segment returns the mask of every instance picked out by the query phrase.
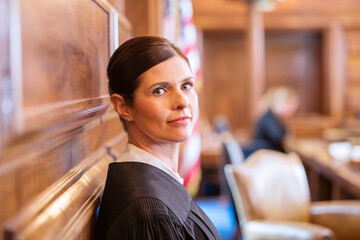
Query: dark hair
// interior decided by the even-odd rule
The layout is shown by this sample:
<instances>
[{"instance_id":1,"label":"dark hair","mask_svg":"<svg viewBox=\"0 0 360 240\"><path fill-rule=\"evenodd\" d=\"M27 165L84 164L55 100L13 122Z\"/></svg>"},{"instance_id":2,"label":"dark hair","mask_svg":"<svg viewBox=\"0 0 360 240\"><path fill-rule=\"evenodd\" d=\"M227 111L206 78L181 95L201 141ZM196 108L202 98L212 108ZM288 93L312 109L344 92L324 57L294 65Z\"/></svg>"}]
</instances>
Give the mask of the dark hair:
<instances>
[{"instance_id":1,"label":"dark hair","mask_svg":"<svg viewBox=\"0 0 360 240\"><path fill-rule=\"evenodd\" d=\"M189 64L188 60L181 50L168 40L162 37L148 36L143 36L130 39L121 45L112 55L108 64L107 73L109 81L108 88L110 95L116 93L122 96L126 102L126 103L131 105L133 101L133 95L139 84L139 76L154 66L172 57L177 55L183 58Z\"/></svg>"}]
</instances>

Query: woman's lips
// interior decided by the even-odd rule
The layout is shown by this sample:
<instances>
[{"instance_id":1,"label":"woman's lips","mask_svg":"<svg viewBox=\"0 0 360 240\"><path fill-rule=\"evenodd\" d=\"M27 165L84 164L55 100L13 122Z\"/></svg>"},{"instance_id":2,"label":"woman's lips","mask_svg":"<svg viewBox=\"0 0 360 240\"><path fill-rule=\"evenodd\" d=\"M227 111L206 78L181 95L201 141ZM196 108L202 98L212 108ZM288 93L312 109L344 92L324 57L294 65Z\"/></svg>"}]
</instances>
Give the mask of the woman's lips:
<instances>
[{"instance_id":1,"label":"woman's lips","mask_svg":"<svg viewBox=\"0 0 360 240\"><path fill-rule=\"evenodd\" d=\"M173 120L168 121L168 123L175 124L177 124L182 125L187 124L189 123L191 118L188 116L183 116L185 117L180 117Z\"/></svg>"}]
</instances>

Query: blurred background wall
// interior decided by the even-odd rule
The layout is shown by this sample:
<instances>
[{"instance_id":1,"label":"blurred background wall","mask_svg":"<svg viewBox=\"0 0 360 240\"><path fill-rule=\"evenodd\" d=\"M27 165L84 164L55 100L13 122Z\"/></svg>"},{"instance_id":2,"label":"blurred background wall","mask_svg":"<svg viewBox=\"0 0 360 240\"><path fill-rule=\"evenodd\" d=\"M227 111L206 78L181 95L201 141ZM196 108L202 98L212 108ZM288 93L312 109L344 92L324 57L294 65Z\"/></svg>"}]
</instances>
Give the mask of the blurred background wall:
<instances>
[{"instance_id":1,"label":"blurred background wall","mask_svg":"<svg viewBox=\"0 0 360 240\"><path fill-rule=\"evenodd\" d=\"M356 118L359 110L360 51L358 45L360 38L360 31L359 4L355 1L297 0L279 1L274 10L267 12L258 11L256 18L260 19L260 23L254 22L254 15L248 5L241 1L229 0L218 0L204 1L194 1L194 17L195 23L202 35L204 89L202 97L202 112L210 119L220 113L228 117L234 129L245 129L251 134L253 122L256 117L255 111L260 95L272 86L285 85L295 88L300 96L301 102L297 120L295 118L292 125L298 135L310 135L319 134L319 129L334 124L338 124L350 118ZM254 28L263 30L263 40L252 40L249 36ZM251 48L260 48L260 57L258 62L251 62ZM251 77L254 72L261 76L259 80Z\"/></svg>"}]
</instances>

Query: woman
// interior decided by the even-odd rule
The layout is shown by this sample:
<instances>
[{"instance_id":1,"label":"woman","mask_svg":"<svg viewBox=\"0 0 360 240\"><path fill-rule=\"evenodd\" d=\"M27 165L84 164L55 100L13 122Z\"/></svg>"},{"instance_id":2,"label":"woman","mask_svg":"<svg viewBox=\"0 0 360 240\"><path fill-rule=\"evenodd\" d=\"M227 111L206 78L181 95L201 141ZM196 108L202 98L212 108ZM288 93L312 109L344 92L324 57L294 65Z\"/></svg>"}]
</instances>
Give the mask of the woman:
<instances>
[{"instance_id":1,"label":"woman","mask_svg":"<svg viewBox=\"0 0 360 240\"><path fill-rule=\"evenodd\" d=\"M191 71L188 60L179 49L167 40L159 37L140 37L131 39L120 46L111 57L108 65L109 91L114 109L117 111L128 133L128 147L115 163L110 163L96 228L96 239L220 239L219 235L212 223L191 198L187 191L182 184L183 180L177 173L178 163L179 143L186 140L192 132L194 124L198 114L198 101L194 86L194 78Z\"/></svg>"},{"instance_id":2,"label":"woman","mask_svg":"<svg viewBox=\"0 0 360 240\"><path fill-rule=\"evenodd\" d=\"M262 98L259 105L259 112L262 114L255 127L254 138L251 144L243 147L244 156L247 157L252 153L260 149L270 149L282 152L284 152L284 148L283 144L288 132L285 122L295 114L299 105L299 98L296 92L291 88L283 86L270 88Z\"/></svg>"}]
</instances>

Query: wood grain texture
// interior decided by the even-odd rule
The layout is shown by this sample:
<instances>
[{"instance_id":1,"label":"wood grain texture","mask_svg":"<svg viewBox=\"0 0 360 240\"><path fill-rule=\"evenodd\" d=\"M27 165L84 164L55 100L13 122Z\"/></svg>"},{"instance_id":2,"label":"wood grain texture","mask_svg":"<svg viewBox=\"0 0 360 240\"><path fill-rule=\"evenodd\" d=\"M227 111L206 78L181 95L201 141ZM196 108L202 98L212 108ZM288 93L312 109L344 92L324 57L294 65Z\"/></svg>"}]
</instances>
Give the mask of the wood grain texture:
<instances>
[{"instance_id":1,"label":"wood grain texture","mask_svg":"<svg viewBox=\"0 0 360 240\"><path fill-rule=\"evenodd\" d=\"M148 14L149 1L147 0L125 0L126 9L125 10L125 14L127 19L129 20L133 27L133 35L134 37L146 35L149 35L149 12Z\"/></svg>"},{"instance_id":2,"label":"wood grain texture","mask_svg":"<svg viewBox=\"0 0 360 240\"><path fill-rule=\"evenodd\" d=\"M166 1L160 0L125 0L125 17L129 20L133 27L133 37L148 35L159 36L163 36L163 29L162 29L165 16Z\"/></svg>"},{"instance_id":3,"label":"wood grain texture","mask_svg":"<svg viewBox=\"0 0 360 240\"><path fill-rule=\"evenodd\" d=\"M113 38L122 37L122 42L131 35L132 27L122 12L117 11L112 5L121 6L123 0L114 0L110 3L104 0L46 1L18 0L13 2L19 3L19 9L13 8L13 12L20 16L22 66L18 64L18 72L23 73L19 83L10 78L8 82L19 91L9 92L23 101L20 107L16 108L15 116L10 117L11 122L20 117L23 127L15 133L13 128L9 127L10 137L0 150L0 204L6 207L0 209L0 240L4 238L4 223L6 227L6 239L91 239L95 213L104 182L108 163L114 159L111 149L123 150L127 139L119 118L110 105L107 89L106 67L110 54L110 12L116 12L118 17L115 22L114 29L121 25L121 29ZM9 36L2 24L0 30L0 38L6 40ZM0 91L4 90L7 86L4 82L5 78L1 74L0 83ZM0 50L8 49L9 43L0 41ZM6 69L2 58L7 55L1 52L0 62L1 70ZM8 126L3 124L7 119L0 113L1 127ZM6 27L11 26L4 21Z\"/></svg>"},{"instance_id":4,"label":"wood grain texture","mask_svg":"<svg viewBox=\"0 0 360 240\"><path fill-rule=\"evenodd\" d=\"M118 35L119 41L119 45L120 45L127 40L131 38L133 34L132 33L132 26L130 22L122 15L119 15L119 19L118 23L119 29L119 37Z\"/></svg>"},{"instance_id":5,"label":"wood grain texture","mask_svg":"<svg viewBox=\"0 0 360 240\"><path fill-rule=\"evenodd\" d=\"M268 32L266 35L265 47L266 65L266 88L282 85L289 86L297 90L301 101L299 108L300 113L324 113L323 96L323 81L321 69L322 69L322 41L321 32L313 31L308 32Z\"/></svg>"},{"instance_id":6,"label":"wood grain texture","mask_svg":"<svg viewBox=\"0 0 360 240\"><path fill-rule=\"evenodd\" d=\"M106 64L109 58L109 12L96 2L79 0L68 2L57 0L51 2L43 1L21 1L22 16L23 70L23 102L24 108L62 101L73 100L98 97L107 93L106 82Z\"/></svg>"},{"instance_id":7,"label":"wood grain texture","mask_svg":"<svg viewBox=\"0 0 360 240\"><path fill-rule=\"evenodd\" d=\"M9 207L0 209L0 223L12 216L18 211L24 207L39 194L79 164L86 158L90 156L96 151L101 148L109 148L107 142L113 147L119 146L122 150L126 140L120 121L117 116L105 118L99 118L77 128L67 132L60 132L56 135L44 137L46 138L34 136L28 138L20 145L15 145L13 151L5 152L0 163L0 182L4 184L0 185L1 204L5 204ZM114 142L114 138L120 139L120 142ZM44 134L39 133L41 137ZM102 174L106 175L106 171Z\"/></svg>"},{"instance_id":8,"label":"wood grain texture","mask_svg":"<svg viewBox=\"0 0 360 240\"><path fill-rule=\"evenodd\" d=\"M6 232L6 239L79 239L79 236L84 235L87 231L89 237L92 233L91 222L94 217L95 211L99 203L99 198L104 186L105 178L105 173L107 170L107 165L114 160L107 152L104 147L95 152L88 158L71 170L57 182L40 195L33 201L13 219L5 224Z\"/></svg>"},{"instance_id":9,"label":"wood grain texture","mask_svg":"<svg viewBox=\"0 0 360 240\"><path fill-rule=\"evenodd\" d=\"M203 61L203 68L204 84L201 95L200 104L201 115L211 120L218 114L226 115L234 129L239 128L245 128L250 125L251 117L249 114L251 105L248 103L249 95L249 83L246 77L247 72L247 68L245 48L245 39L244 34L237 32L227 32L223 31L219 32L204 31L203 36L203 46L204 50Z\"/></svg>"},{"instance_id":10,"label":"wood grain texture","mask_svg":"<svg viewBox=\"0 0 360 240\"><path fill-rule=\"evenodd\" d=\"M347 86L345 98L345 104L346 110L348 117L353 118L357 118L360 111L360 48L359 44L360 40L360 28L356 29L351 29L345 30L345 37L347 45L346 71L347 75Z\"/></svg>"},{"instance_id":11,"label":"wood grain texture","mask_svg":"<svg viewBox=\"0 0 360 240\"><path fill-rule=\"evenodd\" d=\"M107 0L116 10L118 12L122 14L126 13L125 12L125 0Z\"/></svg>"},{"instance_id":12,"label":"wood grain texture","mask_svg":"<svg viewBox=\"0 0 360 240\"><path fill-rule=\"evenodd\" d=\"M342 196L360 199L360 170L359 165L353 165L348 162L340 162L331 158L327 151L327 143L320 139L288 139L286 143L286 148L290 151L298 152L304 164L311 172L311 176L310 183L315 187L312 192L314 200L330 200L330 197L334 197L338 199ZM321 186L331 187L327 192L328 193L322 192ZM340 189L348 194L340 193ZM328 182L324 181L324 177Z\"/></svg>"}]
</instances>

